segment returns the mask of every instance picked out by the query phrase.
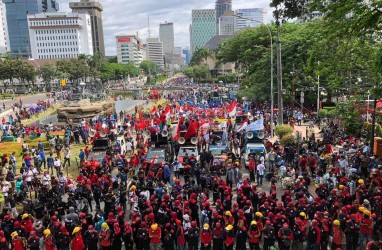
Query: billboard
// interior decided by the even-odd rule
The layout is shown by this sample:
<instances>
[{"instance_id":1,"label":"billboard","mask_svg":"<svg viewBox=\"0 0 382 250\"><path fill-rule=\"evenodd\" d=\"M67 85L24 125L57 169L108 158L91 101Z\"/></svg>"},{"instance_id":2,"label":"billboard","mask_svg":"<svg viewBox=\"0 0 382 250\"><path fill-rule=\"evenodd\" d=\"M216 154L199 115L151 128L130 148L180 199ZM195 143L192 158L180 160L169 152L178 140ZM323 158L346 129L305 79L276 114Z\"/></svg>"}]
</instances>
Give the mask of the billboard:
<instances>
[{"instance_id":1,"label":"billboard","mask_svg":"<svg viewBox=\"0 0 382 250\"><path fill-rule=\"evenodd\" d=\"M128 37L120 37L117 39L118 43L127 43L131 42L131 39Z\"/></svg>"}]
</instances>

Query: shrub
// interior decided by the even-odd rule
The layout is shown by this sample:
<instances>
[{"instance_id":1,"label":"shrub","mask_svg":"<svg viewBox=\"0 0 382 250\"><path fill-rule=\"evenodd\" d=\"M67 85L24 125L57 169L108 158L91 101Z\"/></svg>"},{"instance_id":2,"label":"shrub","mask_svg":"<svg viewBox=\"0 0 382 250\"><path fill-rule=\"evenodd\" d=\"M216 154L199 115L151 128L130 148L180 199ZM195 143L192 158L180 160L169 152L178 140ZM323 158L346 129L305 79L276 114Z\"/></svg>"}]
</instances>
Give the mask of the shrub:
<instances>
[{"instance_id":1,"label":"shrub","mask_svg":"<svg viewBox=\"0 0 382 250\"><path fill-rule=\"evenodd\" d=\"M275 134L281 139L286 135L291 134L295 131L294 130L291 126L287 125L280 125L275 127Z\"/></svg>"},{"instance_id":2,"label":"shrub","mask_svg":"<svg viewBox=\"0 0 382 250\"><path fill-rule=\"evenodd\" d=\"M293 144L294 144L295 140L295 138L294 134L288 134L284 135L280 141L280 142L282 146L286 146L288 143Z\"/></svg>"}]
</instances>

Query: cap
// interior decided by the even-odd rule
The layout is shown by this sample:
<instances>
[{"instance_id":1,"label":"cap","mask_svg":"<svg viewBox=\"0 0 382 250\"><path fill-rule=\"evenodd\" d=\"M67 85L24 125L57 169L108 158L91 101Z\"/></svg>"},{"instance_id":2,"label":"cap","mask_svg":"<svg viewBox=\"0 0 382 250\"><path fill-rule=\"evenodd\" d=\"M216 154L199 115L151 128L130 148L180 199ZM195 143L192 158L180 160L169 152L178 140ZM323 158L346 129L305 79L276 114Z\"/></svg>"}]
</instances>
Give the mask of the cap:
<instances>
[{"instance_id":1,"label":"cap","mask_svg":"<svg viewBox=\"0 0 382 250\"><path fill-rule=\"evenodd\" d=\"M226 211L225 214L227 216L232 216L232 215L230 211Z\"/></svg>"},{"instance_id":2,"label":"cap","mask_svg":"<svg viewBox=\"0 0 382 250\"><path fill-rule=\"evenodd\" d=\"M50 229L45 229L43 232L44 236L47 236L51 234L51 233Z\"/></svg>"}]
</instances>

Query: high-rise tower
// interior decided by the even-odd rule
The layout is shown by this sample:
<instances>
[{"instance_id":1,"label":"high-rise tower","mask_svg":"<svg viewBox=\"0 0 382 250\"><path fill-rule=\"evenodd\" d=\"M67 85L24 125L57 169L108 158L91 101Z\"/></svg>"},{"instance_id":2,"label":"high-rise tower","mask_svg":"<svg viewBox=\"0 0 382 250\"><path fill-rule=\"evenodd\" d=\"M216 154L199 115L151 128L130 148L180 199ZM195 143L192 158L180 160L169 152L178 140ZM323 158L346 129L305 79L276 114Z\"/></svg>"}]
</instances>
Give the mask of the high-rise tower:
<instances>
[{"instance_id":1,"label":"high-rise tower","mask_svg":"<svg viewBox=\"0 0 382 250\"><path fill-rule=\"evenodd\" d=\"M72 10L72 12L87 14L90 16L92 30L93 52L99 52L103 57L105 54L104 35L103 30L103 26L102 15L103 7L101 3L97 0L82 0L79 2L69 2L69 6Z\"/></svg>"},{"instance_id":2,"label":"high-rise tower","mask_svg":"<svg viewBox=\"0 0 382 250\"><path fill-rule=\"evenodd\" d=\"M218 27L219 19L224 13L228 11L232 11L232 0L217 0L215 5L216 15L216 22Z\"/></svg>"}]
</instances>

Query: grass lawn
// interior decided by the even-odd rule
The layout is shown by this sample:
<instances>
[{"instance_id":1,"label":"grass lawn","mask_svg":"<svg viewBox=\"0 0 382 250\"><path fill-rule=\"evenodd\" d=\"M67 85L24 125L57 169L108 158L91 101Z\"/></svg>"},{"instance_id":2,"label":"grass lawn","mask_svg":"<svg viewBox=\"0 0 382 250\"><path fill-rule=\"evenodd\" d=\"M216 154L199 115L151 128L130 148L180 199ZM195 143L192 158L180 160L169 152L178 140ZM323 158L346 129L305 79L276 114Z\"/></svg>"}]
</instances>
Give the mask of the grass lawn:
<instances>
[{"instance_id":1,"label":"grass lawn","mask_svg":"<svg viewBox=\"0 0 382 250\"><path fill-rule=\"evenodd\" d=\"M5 154L10 155L14 152L16 153L17 166L18 168L17 172L19 175L19 170L23 161L22 158L22 143L14 142L0 142L0 153L1 155ZM78 170L77 162L79 163L78 156L81 148L85 148L84 144L78 145L74 144L70 146L71 156L71 162L70 167L63 169L65 176L68 172L68 177L77 177L79 173L79 168ZM47 141L45 137L42 137L31 140L27 137L25 140L29 145L30 149L33 146L37 147L39 141L41 140L43 143ZM53 132L52 135L57 135L62 136L64 132L60 131L61 132ZM45 154L47 158L50 154L50 150L45 149ZM57 154L53 154L54 156ZM76 157L77 159L78 161L76 161Z\"/></svg>"}]
</instances>

